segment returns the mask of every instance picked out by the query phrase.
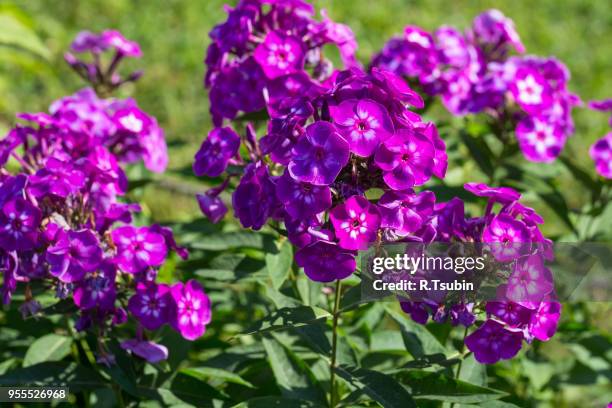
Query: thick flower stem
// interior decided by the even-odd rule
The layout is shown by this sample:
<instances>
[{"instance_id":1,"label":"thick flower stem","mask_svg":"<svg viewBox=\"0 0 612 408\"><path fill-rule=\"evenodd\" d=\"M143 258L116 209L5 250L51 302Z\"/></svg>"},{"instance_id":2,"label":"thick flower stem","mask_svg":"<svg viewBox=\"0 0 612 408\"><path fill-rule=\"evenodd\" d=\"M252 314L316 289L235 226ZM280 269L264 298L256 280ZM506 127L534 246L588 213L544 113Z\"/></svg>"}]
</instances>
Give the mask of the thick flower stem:
<instances>
[{"instance_id":1,"label":"thick flower stem","mask_svg":"<svg viewBox=\"0 0 612 408\"><path fill-rule=\"evenodd\" d=\"M340 301L341 281L337 280L336 284L335 293L334 305L333 310L332 333L332 346L330 368L330 408L334 408L337 403L337 394L335 378L336 357L337 345L337 333Z\"/></svg>"}]
</instances>

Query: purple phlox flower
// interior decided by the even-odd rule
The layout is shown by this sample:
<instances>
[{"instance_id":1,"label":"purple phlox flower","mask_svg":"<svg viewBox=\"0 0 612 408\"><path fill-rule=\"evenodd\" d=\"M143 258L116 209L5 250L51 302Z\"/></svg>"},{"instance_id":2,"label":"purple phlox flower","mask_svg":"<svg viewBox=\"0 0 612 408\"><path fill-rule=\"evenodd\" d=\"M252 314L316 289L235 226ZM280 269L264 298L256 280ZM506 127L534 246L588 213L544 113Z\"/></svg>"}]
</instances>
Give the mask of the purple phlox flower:
<instances>
[{"instance_id":1,"label":"purple phlox flower","mask_svg":"<svg viewBox=\"0 0 612 408\"><path fill-rule=\"evenodd\" d=\"M201 285L194 280L190 280L184 284L180 282L171 287L171 293L177 306L176 315L171 321L172 326L187 340L195 340L205 333L206 325L211 321L211 304L209 299Z\"/></svg>"},{"instance_id":2,"label":"purple phlox flower","mask_svg":"<svg viewBox=\"0 0 612 408\"><path fill-rule=\"evenodd\" d=\"M260 161L248 165L240 182L232 196L232 204L236 216L245 228L251 227L256 230L260 229L266 222L270 216L274 214L278 206L278 201L276 198L275 185L270 175L267 165Z\"/></svg>"},{"instance_id":3,"label":"purple phlox flower","mask_svg":"<svg viewBox=\"0 0 612 408\"><path fill-rule=\"evenodd\" d=\"M73 41L71 45L71 49L75 52L79 53L86 52L91 52L98 53L108 48L108 44L101 42L100 36L89 31L80 31L76 36Z\"/></svg>"},{"instance_id":4,"label":"purple phlox flower","mask_svg":"<svg viewBox=\"0 0 612 408\"><path fill-rule=\"evenodd\" d=\"M434 43L433 39L431 35L420 28L415 26L406 26L404 30L404 38L410 43L420 47L426 49L433 47Z\"/></svg>"},{"instance_id":5,"label":"purple phlox flower","mask_svg":"<svg viewBox=\"0 0 612 408\"><path fill-rule=\"evenodd\" d=\"M516 201L520 199L521 194L515 190L509 187L491 187L484 183L475 183L473 182L464 184L464 189L479 197L488 197L491 201L498 202L505 205Z\"/></svg>"},{"instance_id":6,"label":"purple phlox flower","mask_svg":"<svg viewBox=\"0 0 612 408\"><path fill-rule=\"evenodd\" d=\"M128 305L128 309L131 314L136 317L142 326L149 330L156 330L164 324L169 323L171 319L176 311L176 304L171 294L171 290L169 286L162 284L156 284L152 282L139 282L136 288L136 292L129 300Z\"/></svg>"},{"instance_id":7,"label":"purple phlox flower","mask_svg":"<svg viewBox=\"0 0 612 408\"><path fill-rule=\"evenodd\" d=\"M75 329L77 332L81 332L91 327L92 323L92 319L90 313L86 311L81 311L81 314L75 323ZM114 357L113 355L109 355L107 356L111 357L112 362L109 364L114 364ZM99 362L103 362L104 363L100 357L96 360Z\"/></svg>"},{"instance_id":8,"label":"purple phlox flower","mask_svg":"<svg viewBox=\"0 0 612 408\"><path fill-rule=\"evenodd\" d=\"M141 136L142 147L143 151L143 160L146 168L152 172L161 173L165 170L168 164L168 160L167 146L165 140L163 129L157 125L157 121L153 118L153 122L147 134Z\"/></svg>"},{"instance_id":9,"label":"purple phlox flower","mask_svg":"<svg viewBox=\"0 0 612 408\"><path fill-rule=\"evenodd\" d=\"M188 250L184 247L178 245L175 239L174 234L171 228L169 227L162 226L158 224L154 224L150 226L150 231L157 233L163 236L167 247L168 248L174 251L184 260L188 258L189 254Z\"/></svg>"},{"instance_id":10,"label":"purple phlox flower","mask_svg":"<svg viewBox=\"0 0 612 408\"><path fill-rule=\"evenodd\" d=\"M409 87L405 80L391 71L374 67L372 69L372 75L389 94L395 99L397 99L407 104L419 109L424 107L424 102L421 96L415 91Z\"/></svg>"},{"instance_id":11,"label":"purple phlox flower","mask_svg":"<svg viewBox=\"0 0 612 408\"><path fill-rule=\"evenodd\" d=\"M4 203L0 212L0 246L7 251L19 250L20 251L33 249L37 244L39 236L39 228L42 216L41 211L30 202L20 197L16 197Z\"/></svg>"},{"instance_id":12,"label":"purple phlox flower","mask_svg":"<svg viewBox=\"0 0 612 408\"><path fill-rule=\"evenodd\" d=\"M116 270L113 264L103 264L98 270L91 273L82 280L76 284L73 296L74 301L77 306L82 309L87 309L98 308L102 310L108 311L113 309L116 297L116 289L115 284Z\"/></svg>"},{"instance_id":13,"label":"purple phlox flower","mask_svg":"<svg viewBox=\"0 0 612 408\"><path fill-rule=\"evenodd\" d=\"M433 144L435 152L433 159L433 165L432 172L436 177L441 178L445 177L448 164L448 157L446 151L446 144L439 135L437 128L434 123L429 122L415 128L422 132Z\"/></svg>"},{"instance_id":14,"label":"purple phlox flower","mask_svg":"<svg viewBox=\"0 0 612 408\"><path fill-rule=\"evenodd\" d=\"M49 265L49 272L63 282L71 283L81 281L88 272L93 272L99 267L102 260L102 251L99 240L93 232L89 230L71 231L59 230L57 235L55 244L48 248L46 258Z\"/></svg>"},{"instance_id":15,"label":"purple phlox flower","mask_svg":"<svg viewBox=\"0 0 612 408\"><path fill-rule=\"evenodd\" d=\"M4 167L8 161L10 157L18 146L22 144L27 137L27 135L31 130L28 128L17 125L15 128L11 129L4 139L0 139L0 167Z\"/></svg>"},{"instance_id":16,"label":"purple phlox flower","mask_svg":"<svg viewBox=\"0 0 612 408\"><path fill-rule=\"evenodd\" d=\"M491 46L495 49L508 45L513 47L518 53L523 53L525 49L515 28L514 23L511 19L504 16L501 11L494 9L490 9L480 14L474 19L473 26L473 33L476 41L482 44Z\"/></svg>"},{"instance_id":17,"label":"purple phlox flower","mask_svg":"<svg viewBox=\"0 0 612 408\"><path fill-rule=\"evenodd\" d=\"M375 155L375 164L383 170L383 178L386 184L391 188L395 190L404 190L414 186L423 184L431 177L434 160L435 151L432 142L423 135L417 132L406 129L401 129L396 132L396 134L380 145Z\"/></svg>"},{"instance_id":18,"label":"purple phlox flower","mask_svg":"<svg viewBox=\"0 0 612 408\"><path fill-rule=\"evenodd\" d=\"M541 74L537 70L525 67L522 67L517 70L514 80L510 85L510 90L515 100L522 109L529 114L536 115L542 111L550 107L553 102L551 96L552 92L549 85Z\"/></svg>"},{"instance_id":19,"label":"purple phlox flower","mask_svg":"<svg viewBox=\"0 0 612 408\"><path fill-rule=\"evenodd\" d=\"M521 348L523 337L522 333L506 329L503 324L493 320L487 320L484 324L465 338L465 343L469 350L473 352L476 360L483 364L492 364L503 359L509 359L515 356Z\"/></svg>"},{"instance_id":20,"label":"purple phlox flower","mask_svg":"<svg viewBox=\"0 0 612 408\"><path fill-rule=\"evenodd\" d=\"M66 198L70 195L75 194L85 185L86 178L83 172L70 163L59 160L52 157L47 160L45 168L41 169L34 175L29 178L29 190L35 197L40 198L47 195L51 195L62 198Z\"/></svg>"},{"instance_id":21,"label":"purple phlox flower","mask_svg":"<svg viewBox=\"0 0 612 408\"><path fill-rule=\"evenodd\" d=\"M612 131L605 136L594 143L590 148L589 153L595 164L596 171L602 176L608 179L612 179Z\"/></svg>"},{"instance_id":22,"label":"purple phlox flower","mask_svg":"<svg viewBox=\"0 0 612 408\"><path fill-rule=\"evenodd\" d=\"M127 313L125 309L121 307L118 307L113 310L112 321L112 325L117 326L127 323L128 317Z\"/></svg>"},{"instance_id":23,"label":"purple phlox flower","mask_svg":"<svg viewBox=\"0 0 612 408\"><path fill-rule=\"evenodd\" d=\"M15 277L16 272L19 265L19 260L15 251L5 251L4 249L0 249L0 271L2 272L3 282L1 290L2 298L2 303L6 305L11 302L12 295L17 286L17 281Z\"/></svg>"},{"instance_id":24,"label":"purple phlox flower","mask_svg":"<svg viewBox=\"0 0 612 408\"><path fill-rule=\"evenodd\" d=\"M327 122L317 121L306 128L306 134L298 142L293 149L292 154L292 159L288 166L288 171L293 178L298 181L311 183L315 185L330 185L338 175L343 167L347 164L349 156L349 145L345 139L339 134L331 124Z\"/></svg>"},{"instance_id":25,"label":"purple phlox flower","mask_svg":"<svg viewBox=\"0 0 612 408\"><path fill-rule=\"evenodd\" d=\"M121 203L111 203L105 211L95 213L95 222L96 230L100 233L104 233L116 222L130 223L132 220L132 213L136 213L141 211L140 205L133 203L129 204Z\"/></svg>"},{"instance_id":26,"label":"purple phlox flower","mask_svg":"<svg viewBox=\"0 0 612 408\"><path fill-rule=\"evenodd\" d=\"M22 319L27 319L25 318L32 317L37 318L38 313L42 310L42 306L39 302L34 299L29 299L20 305L18 309L21 313Z\"/></svg>"},{"instance_id":27,"label":"purple phlox flower","mask_svg":"<svg viewBox=\"0 0 612 408\"><path fill-rule=\"evenodd\" d=\"M311 280L319 282L332 282L330 281L345 279L353 273L356 267L356 263L354 255L351 251L348 251L333 243L321 240L319 240L299 250L295 255L296 263L303 268L305 273Z\"/></svg>"},{"instance_id":28,"label":"purple phlox flower","mask_svg":"<svg viewBox=\"0 0 612 408\"><path fill-rule=\"evenodd\" d=\"M434 35L440 63L457 68L462 68L468 65L470 60L470 55L465 37L455 28L447 26L443 26L435 31Z\"/></svg>"},{"instance_id":29,"label":"purple phlox flower","mask_svg":"<svg viewBox=\"0 0 612 408\"><path fill-rule=\"evenodd\" d=\"M328 186L318 186L305 182L301 182L294 180L286 169L284 174L276 181L276 193L279 200L283 205L288 214L295 218L306 218L317 214L330 208L332 203L331 191Z\"/></svg>"},{"instance_id":30,"label":"purple phlox flower","mask_svg":"<svg viewBox=\"0 0 612 408\"><path fill-rule=\"evenodd\" d=\"M321 228L322 222L322 213L312 217L295 219L288 214L285 214L284 221L288 237L292 244L299 248L302 248L318 240L322 240L331 242L334 238L333 232L329 230Z\"/></svg>"},{"instance_id":31,"label":"purple phlox flower","mask_svg":"<svg viewBox=\"0 0 612 408\"><path fill-rule=\"evenodd\" d=\"M315 30L318 30L317 37L324 43L332 43L337 45L342 61L347 68L355 66L360 66L360 64L356 57L357 43L353 32L348 25L335 22L330 19L326 10L322 9L320 13L323 18L322 22L318 24Z\"/></svg>"},{"instance_id":32,"label":"purple phlox flower","mask_svg":"<svg viewBox=\"0 0 612 408\"><path fill-rule=\"evenodd\" d=\"M400 301L400 306L403 312L410 315L413 320L418 323L422 324L426 324L429 318L429 309L426 303L422 302Z\"/></svg>"},{"instance_id":33,"label":"purple phlox flower","mask_svg":"<svg viewBox=\"0 0 612 408\"><path fill-rule=\"evenodd\" d=\"M150 363L156 363L168 359L168 349L163 345L149 341L145 341L133 339L127 340L120 343L120 347L144 359Z\"/></svg>"},{"instance_id":34,"label":"purple phlox flower","mask_svg":"<svg viewBox=\"0 0 612 408\"><path fill-rule=\"evenodd\" d=\"M451 319L451 323L454 325L458 325L460 324L466 327L468 327L475 323L476 317L473 311L474 303L458 303L452 305L449 311L449 315Z\"/></svg>"},{"instance_id":35,"label":"purple phlox flower","mask_svg":"<svg viewBox=\"0 0 612 408\"><path fill-rule=\"evenodd\" d=\"M536 162L542 162L549 163L555 160L561 152L565 144L566 138L561 129L553 123L546 121L544 118L529 116L521 120L518 124L516 129L516 133L520 148L527 159Z\"/></svg>"},{"instance_id":36,"label":"purple phlox flower","mask_svg":"<svg viewBox=\"0 0 612 408\"><path fill-rule=\"evenodd\" d=\"M5 178L0 177L0 208L2 208L6 202L14 198L20 197L23 198L23 191L28 181L28 177L23 174L19 174L14 176L8 176Z\"/></svg>"},{"instance_id":37,"label":"purple phlox flower","mask_svg":"<svg viewBox=\"0 0 612 408\"><path fill-rule=\"evenodd\" d=\"M451 72L445 73L444 78L445 85L442 94L442 101L447 110L448 110L455 115L464 115L470 112L468 108L468 103L474 98L473 89L473 83L465 72L462 71L458 72Z\"/></svg>"},{"instance_id":38,"label":"purple phlox flower","mask_svg":"<svg viewBox=\"0 0 612 408\"><path fill-rule=\"evenodd\" d=\"M98 98L94 90L90 88L85 88L69 96L64 97L53 102L50 107L49 110L55 120L56 125L70 130L75 133L79 140L68 140L69 144L78 146L83 143L80 139L87 141L87 135L91 135L104 140L112 135L116 130L115 125L107 111L108 102Z\"/></svg>"},{"instance_id":39,"label":"purple phlox flower","mask_svg":"<svg viewBox=\"0 0 612 408\"><path fill-rule=\"evenodd\" d=\"M168 161L167 152L167 147L165 142L163 130L159 126L155 118L147 114L137 107L136 103L133 100L129 99L123 102L111 117L116 127L117 131L111 142L118 153L120 160L127 162L133 162L142 159L147 169L154 172L163 172L167 166Z\"/></svg>"},{"instance_id":40,"label":"purple phlox flower","mask_svg":"<svg viewBox=\"0 0 612 408\"><path fill-rule=\"evenodd\" d=\"M223 219L228 210L225 204L221 198L217 195L212 195L207 193L201 194L196 194L196 198L198 202L200 209L205 216L213 223L217 223Z\"/></svg>"},{"instance_id":41,"label":"purple phlox flower","mask_svg":"<svg viewBox=\"0 0 612 408\"><path fill-rule=\"evenodd\" d=\"M304 133L304 129L302 128L303 120L295 118L272 118L268 123L268 132L260 141L261 153L265 154L269 154L272 161L279 164L286 165L290 162L292 150L296 142Z\"/></svg>"},{"instance_id":42,"label":"purple phlox flower","mask_svg":"<svg viewBox=\"0 0 612 408\"><path fill-rule=\"evenodd\" d=\"M587 106L591 109L600 111L605 112L612 112L612 98L608 98L608 99L596 101L597 100L590 101ZM609 119L609 124L612 128L612 114Z\"/></svg>"},{"instance_id":43,"label":"purple phlox flower","mask_svg":"<svg viewBox=\"0 0 612 408\"><path fill-rule=\"evenodd\" d=\"M372 204L363 196L352 196L343 203L336 206L330 212L330 218L333 225L336 236L339 241L339 246L345 249L354 250L360 250L367 249L368 245L376 240L381 218L378 208Z\"/></svg>"},{"instance_id":44,"label":"purple phlox flower","mask_svg":"<svg viewBox=\"0 0 612 408\"><path fill-rule=\"evenodd\" d=\"M557 302L541 302L538 306L529 325L527 332L532 336L541 341L548 341L556 332L560 317L562 305Z\"/></svg>"},{"instance_id":45,"label":"purple phlox flower","mask_svg":"<svg viewBox=\"0 0 612 408\"><path fill-rule=\"evenodd\" d=\"M259 7L254 4L250 4L246 2L242 2L235 8L225 7L228 17L226 21L213 27L209 34L213 42L211 46L215 45L223 52L227 52L232 50L243 51L252 32L254 22L259 14Z\"/></svg>"},{"instance_id":46,"label":"purple phlox flower","mask_svg":"<svg viewBox=\"0 0 612 408\"><path fill-rule=\"evenodd\" d=\"M113 195L122 195L127 191L128 183L127 178L123 170L118 164L115 156L102 146L96 146L87 157L85 170L91 180L95 180L93 184L98 184L99 188L107 192L111 191ZM97 188L93 187L90 189L94 190Z\"/></svg>"},{"instance_id":47,"label":"purple phlox flower","mask_svg":"<svg viewBox=\"0 0 612 408\"><path fill-rule=\"evenodd\" d=\"M282 99L273 105L269 103L268 108L271 118L282 118L282 120L290 122L292 126L298 124L301 126L313 115L314 109L310 99L306 97L288 97Z\"/></svg>"},{"instance_id":48,"label":"purple phlox flower","mask_svg":"<svg viewBox=\"0 0 612 408\"><path fill-rule=\"evenodd\" d=\"M606 112L612 112L612 98L608 98L608 99L601 100L597 100L589 101L588 106L590 109Z\"/></svg>"},{"instance_id":49,"label":"purple phlox flower","mask_svg":"<svg viewBox=\"0 0 612 408\"><path fill-rule=\"evenodd\" d=\"M218 177L227 167L229 160L237 154L240 144L240 136L232 129L228 127L216 128L211 131L206 139L202 144L195 156L195 160L193 164L193 171L198 176Z\"/></svg>"},{"instance_id":50,"label":"purple phlox flower","mask_svg":"<svg viewBox=\"0 0 612 408\"><path fill-rule=\"evenodd\" d=\"M520 256L525 254L525 251L530 248L530 234L525 224L521 221L514 219L506 214L499 214L493 218L485 228L482 235L482 242L486 243L496 259L501 262L507 262L516 259Z\"/></svg>"},{"instance_id":51,"label":"purple phlox flower","mask_svg":"<svg viewBox=\"0 0 612 408\"><path fill-rule=\"evenodd\" d=\"M519 260L516 265L514 270L508 279L508 283L506 291L506 297L515 302L539 302L554 290L553 278L550 270L545 267L543 258L539 255L531 255L525 259Z\"/></svg>"},{"instance_id":52,"label":"purple phlox flower","mask_svg":"<svg viewBox=\"0 0 612 408\"><path fill-rule=\"evenodd\" d=\"M121 33L115 30L106 30L102 32L100 37L100 41L104 46L113 48L120 54L124 56L130 57L134 57L138 58L142 56L142 52L138 43L136 42L127 40Z\"/></svg>"},{"instance_id":53,"label":"purple phlox flower","mask_svg":"<svg viewBox=\"0 0 612 408\"><path fill-rule=\"evenodd\" d=\"M491 301L486 304L485 309L488 315L493 315L497 319L511 327L520 327L524 326L530 322L532 315L532 310L518 303L512 302L503 302Z\"/></svg>"},{"instance_id":54,"label":"purple phlox flower","mask_svg":"<svg viewBox=\"0 0 612 408\"><path fill-rule=\"evenodd\" d=\"M416 194L409 189L408 191L389 191L383 194L379 200L377 205L381 214L381 227L393 229L398 236L405 236L418 231L433 213L435 201L435 196L433 192L427 191Z\"/></svg>"},{"instance_id":55,"label":"purple phlox flower","mask_svg":"<svg viewBox=\"0 0 612 408\"><path fill-rule=\"evenodd\" d=\"M440 241L448 241L452 238L457 237L461 238L464 237L467 226L465 220L465 213L463 201L459 197L455 197L446 203L437 203L434 208L434 216L432 220L432 223L436 230L436 239Z\"/></svg>"},{"instance_id":56,"label":"purple phlox flower","mask_svg":"<svg viewBox=\"0 0 612 408\"><path fill-rule=\"evenodd\" d=\"M237 64L234 64L220 72L213 82L209 93L210 107L214 125L218 127L223 124L223 118L233 119L236 115L238 111L251 112L257 111L265 107L265 102L263 94L266 78L259 64L251 57Z\"/></svg>"},{"instance_id":57,"label":"purple phlox flower","mask_svg":"<svg viewBox=\"0 0 612 408\"><path fill-rule=\"evenodd\" d=\"M393 135L394 131L393 124L386 110L383 106L372 100L368 99L350 100L343 101L340 105L330 107L331 116L339 131L349 143L350 150L359 156L366 157L370 156L374 151L380 142L383 142Z\"/></svg>"},{"instance_id":58,"label":"purple phlox flower","mask_svg":"<svg viewBox=\"0 0 612 408\"><path fill-rule=\"evenodd\" d=\"M272 108L286 99L290 99L304 97L309 99L321 92L322 87L317 85L305 72L301 71L290 74L269 80L266 86L268 102L269 104L268 109Z\"/></svg>"},{"instance_id":59,"label":"purple phlox flower","mask_svg":"<svg viewBox=\"0 0 612 408\"><path fill-rule=\"evenodd\" d=\"M42 279L47 277L48 266L46 260L46 255L44 252L40 253L35 251L19 251L19 267L15 276L15 280L26 282L35 279Z\"/></svg>"},{"instance_id":60,"label":"purple phlox flower","mask_svg":"<svg viewBox=\"0 0 612 408\"><path fill-rule=\"evenodd\" d=\"M260 65L268 78L275 78L279 76L299 71L303 68L304 62L304 52L300 39L294 36L286 35L279 31L273 31L268 33L263 43L258 45L253 54L255 59Z\"/></svg>"},{"instance_id":61,"label":"purple phlox flower","mask_svg":"<svg viewBox=\"0 0 612 408\"><path fill-rule=\"evenodd\" d=\"M165 261L167 253L167 248L164 236L146 227L123 226L112 230L111 235L112 239L117 249L117 254L115 257L115 262L123 272L134 274L145 271L149 267L153 267L160 266Z\"/></svg>"},{"instance_id":62,"label":"purple phlox flower","mask_svg":"<svg viewBox=\"0 0 612 408\"><path fill-rule=\"evenodd\" d=\"M135 106L135 103L118 110L113 114L112 119L116 126L118 131L138 135L145 135L152 124L152 118L144 112Z\"/></svg>"}]
</instances>

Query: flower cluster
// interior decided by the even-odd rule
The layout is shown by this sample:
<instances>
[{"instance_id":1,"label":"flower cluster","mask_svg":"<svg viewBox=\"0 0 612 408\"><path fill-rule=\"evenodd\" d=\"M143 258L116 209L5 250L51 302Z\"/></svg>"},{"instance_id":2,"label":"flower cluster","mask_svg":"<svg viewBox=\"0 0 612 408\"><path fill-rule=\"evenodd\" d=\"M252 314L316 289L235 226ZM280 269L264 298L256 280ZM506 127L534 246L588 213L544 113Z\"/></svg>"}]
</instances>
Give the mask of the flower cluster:
<instances>
[{"instance_id":1,"label":"flower cluster","mask_svg":"<svg viewBox=\"0 0 612 408\"><path fill-rule=\"evenodd\" d=\"M267 134L258 141L251 126L247 126L244 141L249 158L239 155L240 136L230 127L214 129L196 154L194 168L195 174L216 177L231 163L244 169L232 197L233 211L244 227L260 229L270 218L284 222L290 240L301 249L295 254L297 262L311 279L325 282L348 277L355 269L355 251L365 248L379 238L379 234L383 229L400 238L420 229L419 216L411 208L430 205L429 194L416 195L412 188L425 184L432 176L444 178L447 161L444 144L432 123L424 123L418 115L409 110L409 106L423 107L423 100L394 73L376 69L369 75L355 68L334 74L327 91L313 84L303 95L284 99L278 107L271 107ZM198 197L205 214L215 222L226 210L217 196L237 174L231 172L220 186ZM382 189L386 191L377 205L366 198L365 192L371 189Z\"/></svg>"},{"instance_id":2,"label":"flower cluster","mask_svg":"<svg viewBox=\"0 0 612 408\"><path fill-rule=\"evenodd\" d=\"M436 230L435 241L476 243L497 262L508 265L511 271L506 282L500 286L496 299L478 304L454 302L449 305L445 303L446 292L429 294L417 301L401 300L402 309L416 321L425 325L431 314L433 320L440 322L450 319L453 324L461 324L468 327L475 323L477 311L485 311L487 320L464 340L479 362L489 364L515 356L521 348L523 339L530 343L534 338L545 342L555 334L562 306L554 300L554 288L551 273L545 266L545 260L552 258L551 241L543 237L538 226L544 220L535 211L519 202L520 194L514 190L506 187L496 188L476 183L467 183L464 189L478 196L488 198L485 214L480 217L466 217L463 200L456 198L448 202L435 204L425 220L434 225ZM492 210L497 206L501 207L496 213Z\"/></svg>"},{"instance_id":3,"label":"flower cluster","mask_svg":"<svg viewBox=\"0 0 612 408\"><path fill-rule=\"evenodd\" d=\"M597 140L590 148L590 155L595 164L596 171L602 176L608 179L612 179L612 132L608 132L605 136ZM592 109L605 112L612 112L612 99L609 99L601 101L591 101L588 106ZM611 128L612 126L612 115L609 121Z\"/></svg>"},{"instance_id":4,"label":"flower cluster","mask_svg":"<svg viewBox=\"0 0 612 408\"><path fill-rule=\"evenodd\" d=\"M323 49L324 44L335 44L345 65L349 68L358 64L355 58L356 43L353 33L347 26L333 22L323 10L323 21L313 19L314 10L311 5L301 0L283 1L255 0L241 0L235 8L226 7L227 20L213 28L210 33L211 43L208 48L205 61L207 68L204 84L210 90L210 111L216 126L221 126L224 118L232 119L240 112L249 113L264 109L267 104L279 103L285 98L303 94L307 90L327 79L332 71L331 61L324 56Z\"/></svg>"},{"instance_id":5,"label":"flower cluster","mask_svg":"<svg viewBox=\"0 0 612 408\"><path fill-rule=\"evenodd\" d=\"M410 108L424 108L425 102L401 77L415 78L428 94L441 94L450 110L461 113L484 110L503 117L526 132L528 120L555 125L555 137L565 140L572 127L569 111L577 99L566 90L567 74L563 66L554 60L508 58L509 50L525 51L510 20L494 10L477 17L472 30L465 35L452 28L443 27L433 36L416 27L407 27L404 38L391 40L367 73L356 67L319 76L321 58L310 59L313 48L304 45L315 36L297 33L318 23L299 24L313 12L300 1L271 3L264 14L258 1L242 1L225 22L210 32L213 42L207 53L208 74L206 78L215 126L196 153L193 169L196 175L222 179L221 183L197 197L203 213L214 223L222 219L228 210L219 195L228 189L232 194L232 208L243 227L258 230L269 222L296 246L295 261L312 281L327 282L343 279L355 272L357 251L393 242L473 242L487 244L487 253L494 262L511 265L513 273L496 302L477 304L465 302L446 307L443 298L401 302L402 309L423 324L432 316L437 321L449 319L455 324L474 325L477 312L486 312L488 319L465 340L479 362L490 363L516 355L524 340L548 340L555 332L561 306L555 302L551 277L543 262L551 256L551 242L543 237L538 226L544 221L537 213L519 202L520 194L509 188L496 188L474 183L466 185L466 190L490 200L482 217L466 218L463 201L458 198L437 204L434 192L420 189L433 178L445 178L447 163L446 147L434 124L426 122ZM268 115L264 135L258 138L255 124L238 121L225 127L222 118L233 119L238 111L251 112L265 108ZM531 150L522 144L525 153L547 159L559 153L553 149L535 147ZM304 74L304 67L314 60L313 75Z\"/></svg>"},{"instance_id":6,"label":"flower cluster","mask_svg":"<svg viewBox=\"0 0 612 408\"><path fill-rule=\"evenodd\" d=\"M440 95L446 108L455 115L484 112L498 122L501 129L514 129L520 149L528 160L536 162L552 162L561 152L567 139L575 131L570 110L581 102L577 96L568 91L569 72L563 63L554 58L526 57L508 57L511 48L520 53L525 51L512 21L497 10L489 10L475 17L472 28L463 33L452 27L442 26L432 34L414 26L406 27L403 37L392 38L373 59L372 66L390 70L417 83L430 95Z\"/></svg>"},{"instance_id":7,"label":"flower cluster","mask_svg":"<svg viewBox=\"0 0 612 408\"><path fill-rule=\"evenodd\" d=\"M71 298L79 313L76 325L77 330L94 329L100 337L116 326L126 322L129 314L139 323L138 338L125 343L125 348L151 361L158 361L168 354L164 347L146 341L142 328L154 330L167 323L189 340L202 335L210 318L210 301L199 284L193 281L169 286L155 282L158 269L172 249L185 259L187 251L177 245L169 228L157 225L136 227L132 222L132 214L140 210L139 205L119 201L127 190L127 178L120 164L143 160L150 170L162 172L167 164L166 146L162 131L155 119L138 108L134 100L101 99L89 88L53 103L49 113L19 114L19 118L30 123L16 125L0 143L0 270L3 274L2 301L8 305L20 282L25 288L24 315L37 315L42 307L31 294L34 284L53 289L58 299ZM78 36L73 46L76 51L87 49L98 52L112 46L120 53L130 54L123 46L139 50L137 44L125 41L117 32L106 32L99 36L85 33ZM100 342L100 361L111 362L112 358Z\"/></svg>"}]
</instances>

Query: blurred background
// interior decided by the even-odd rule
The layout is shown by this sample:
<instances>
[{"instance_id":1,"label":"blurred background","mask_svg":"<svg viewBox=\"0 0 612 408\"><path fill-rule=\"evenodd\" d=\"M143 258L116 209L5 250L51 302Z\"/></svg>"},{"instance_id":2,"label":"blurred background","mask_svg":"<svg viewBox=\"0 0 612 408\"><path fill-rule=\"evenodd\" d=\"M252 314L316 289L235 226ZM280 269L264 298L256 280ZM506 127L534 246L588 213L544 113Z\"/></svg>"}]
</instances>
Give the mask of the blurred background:
<instances>
[{"instance_id":1,"label":"blurred background","mask_svg":"<svg viewBox=\"0 0 612 408\"><path fill-rule=\"evenodd\" d=\"M63 61L63 54L76 34L84 29L96 32L109 28L118 29L128 38L140 42L144 55L142 59L128 62L124 69L145 69L145 75L135 86L122 89L122 96L133 96L144 110L157 117L165 131L170 150L170 171L145 189L143 198L148 215L158 221L185 221L200 216L192 192L203 190L202 182L191 178L190 164L196 150L211 127L208 112L207 94L202 85L204 52L209 42L207 33L214 25L224 20L223 1L153 0L94 0L82 1L60 0L36 1L0 2L0 25L11 29L0 29L0 130L2 134L15 122L14 113L24 111L45 111L53 100L76 91L85 85ZM316 0L316 9L326 8L332 19L348 24L354 31L359 43L358 56L365 64L390 36L401 33L406 24L415 24L432 31L445 23L463 30L469 26L475 15L488 8L495 7L514 20L528 53L545 56L554 55L564 62L571 71L570 89L586 101L608 97L612 88L612 48L609 41L612 36L612 14L607 1L565 0L495 2L491 1L411 1L403 0L365 1ZM587 150L593 141L607 132L607 115L583 109L575 109L577 130L568 147L568 153L593 176L594 172ZM582 208L584 193L579 186L572 185L572 177L559 177L559 187L571 207ZM531 203L547 216L548 233L561 236L568 231L554 212L543 206L535 196ZM479 181L474 169L468 168L452 169L446 181L460 186L466 180ZM555 176L562 171L558 165L538 166L536 171ZM443 109L437 109L442 118L452 119Z\"/></svg>"}]
</instances>

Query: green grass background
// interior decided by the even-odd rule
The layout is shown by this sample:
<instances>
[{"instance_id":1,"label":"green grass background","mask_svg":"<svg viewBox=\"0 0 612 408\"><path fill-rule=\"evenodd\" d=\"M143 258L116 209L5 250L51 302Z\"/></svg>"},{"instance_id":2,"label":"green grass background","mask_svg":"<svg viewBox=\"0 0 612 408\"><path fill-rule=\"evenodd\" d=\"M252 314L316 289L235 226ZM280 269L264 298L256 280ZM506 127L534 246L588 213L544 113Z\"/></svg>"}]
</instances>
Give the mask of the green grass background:
<instances>
[{"instance_id":1,"label":"green grass background","mask_svg":"<svg viewBox=\"0 0 612 408\"><path fill-rule=\"evenodd\" d=\"M132 61L123 68L145 69L145 75L136 86L123 89L120 96L133 96L144 109L157 117L165 130L170 147L170 168L174 171L162 176L167 180L186 175L192 158L202 139L210 129L207 94L202 85L204 52L209 42L207 34L214 24L224 20L223 1L162 0L63 0L0 2L0 8L18 14L21 20L35 30L50 52L50 59L26 58L17 54L0 54L0 131L4 131L13 124L15 112L45 110L54 99L73 92L85 84L69 70L62 57L75 34L84 29L98 31L108 28L117 29L141 44L144 54L143 59ZM498 8L513 19L529 54L554 55L566 63L573 76L569 88L586 100L610 96L612 50L609 40L612 36L612 15L609 2L576 0L504 1L453 1L361 0L347 1L316 0L316 9L326 8L333 19L351 25L359 42L358 56L364 63L393 34L400 33L406 24L416 24L430 31L443 24L453 25L461 29L468 27L475 15L488 8ZM158 220L189 219L199 215L190 191L205 188L202 183L177 191L153 186L146 189L143 197L148 213ZM588 154L588 146L607 131L607 116L579 108L574 115L578 128L569 145L570 152L590 173L594 173ZM574 190L571 180L566 183L569 193L566 198L572 205L579 206L581 198L580 189Z\"/></svg>"}]
</instances>

